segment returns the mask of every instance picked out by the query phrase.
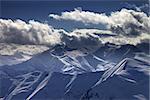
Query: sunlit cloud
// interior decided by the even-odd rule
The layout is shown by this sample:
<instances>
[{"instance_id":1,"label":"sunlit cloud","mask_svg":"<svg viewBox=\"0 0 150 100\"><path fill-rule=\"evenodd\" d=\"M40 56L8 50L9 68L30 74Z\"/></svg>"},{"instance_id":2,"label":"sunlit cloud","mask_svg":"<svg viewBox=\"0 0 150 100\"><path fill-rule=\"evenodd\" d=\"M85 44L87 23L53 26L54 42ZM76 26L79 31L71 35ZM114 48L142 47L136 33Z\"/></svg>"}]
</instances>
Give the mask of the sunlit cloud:
<instances>
[{"instance_id":1,"label":"sunlit cloud","mask_svg":"<svg viewBox=\"0 0 150 100\"><path fill-rule=\"evenodd\" d=\"M70 20L80 22L87 24L101 24L106 25L107 29L112 31L118 34L121 34L131 36L135 36L145 32L148 33L150 28L150 17L148 16L143 12L139 12L132 10L122 9L119 11L112 12L110 15L106 15L105 13L97 13L88 11L84 11L77 9L73 10L75 11L70 11L62 12L61 15L51 14L49 14L49 17L53 18L57 20Z\"/></svg>"}]
</instances>

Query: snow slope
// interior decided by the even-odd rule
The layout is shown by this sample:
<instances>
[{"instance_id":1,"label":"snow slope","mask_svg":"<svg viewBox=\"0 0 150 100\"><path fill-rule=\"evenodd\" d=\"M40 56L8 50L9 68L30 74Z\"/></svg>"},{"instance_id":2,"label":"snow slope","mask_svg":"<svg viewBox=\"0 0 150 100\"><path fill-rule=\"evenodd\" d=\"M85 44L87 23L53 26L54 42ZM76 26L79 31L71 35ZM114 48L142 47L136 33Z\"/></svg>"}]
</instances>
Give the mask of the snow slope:
<instances>
[{"instance_id":1,"label":"snow slope","mask_svg":"<svg viewBox=\"0 0 150 100\"><path fill-rule=\"evenodd\" d=\"M149 57L145 53L141 54L140 51L137 47L128 45L118 46L112 44L108 44L103 47L101 47L89 53L85 53L83 48L82 50L78 49L73 49L69 48L59 45L58 46L34 56L30 59L26 61L19 64L8 66L0 66L1 81L0 86L0 94L0 98L3 100L37 100L37 99L41 100L45 99L56 100L60 99L71 100L90 100L88 99L95 100L110 100L115 99L120 100L124 99L131 100L148 100L149 98L148 93L149 81L150 65L148 61ZM114 57L120 57L112 60L110 59ZM109 49L107 53L106 49Z\"/></svg>"},{"instance_id":2,"label":"snow slope","mask_svg":"<svg viewBox=\"0 0 150 100\"><path fill-rule=\"evenodd\" d=\"M14 95L12 100L16 100L22 98L22 99L29 98L26 100L34 100L41 99L39 100L47 99L58 100L62 99L69 100L80 100L78 99L85 100L113 100L111 99L120 100L148 100L149 98L149 94L148 96L149 90L148 91L149 83L149 74L145 70L150 71L149 69L149 65L145 64L145 67L143 68L144 63L133 59L124 59L114 67L110 70L94 72L89 72L81 74L77 74L75 78L73 79L74 75L65 74L57 72L55 72L49 76L50 74L49 73L45 74L44 73L39 77L43 80L37 82L38 84L34 91L41 90L36 93L32 91L29 95L24 92L22 92L16 95ZM139 66L132 66L129 64L132 64L135 63ZM47 81L47 77L51 77L48 79ZM103 80L100 83L99 80ZM36 84L32 86L34 88ZM43 77L44 79L41 78ZM44 87L42 86L45 85Z\"/></svg>"}]
</instances>

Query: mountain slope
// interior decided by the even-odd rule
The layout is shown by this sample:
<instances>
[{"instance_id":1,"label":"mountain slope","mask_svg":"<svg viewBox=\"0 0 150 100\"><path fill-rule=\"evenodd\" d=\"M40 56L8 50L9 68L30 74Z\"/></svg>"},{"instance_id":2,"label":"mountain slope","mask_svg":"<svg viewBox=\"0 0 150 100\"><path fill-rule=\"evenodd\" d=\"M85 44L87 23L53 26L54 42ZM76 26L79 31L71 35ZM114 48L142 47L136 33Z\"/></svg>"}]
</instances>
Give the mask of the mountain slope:
<instances>
[{"instance_id":1,"label":"mountain slope","mask_svg":"<svg viewBox=\"0 0 150 100\"><path fill-rule=\"evenodd\" d=\"M1 77L2 83L0 88L4 90L3 92L0 92L0 97L6 100L12 100L23 99L32 100L43 99L43 98L55 100L56 99L74 100L83 99L87 100L90 99L95 99L97 100L102 99L106 100L117 99L124 99L132 100L136 99L141 98L148 100L148 86L149 80L148 82L149 75L150 65L148 61L149 57L145 55L145 53L141 54L139 49L137 47L133 46L124 45L119 47L111 44L109 44L105 47L101 47L91 52L85 53L84 50L86 49L74 49L58 45L57 47L34 56L29 60L22 63L10 66L0 66L0 72L3 77ZM105 52L105 49L100 48L111 48L109 52ZM131 48L135 48L132 50L126 51L128 47ZM115 59L111 60L111 57L120 57ZM8 86L4 83L11 84ZM107 61L107 57L110 57Z\"/></svg>"},{"instance_id":2,"label":"mountain slope","mask_svg":"<svg viewBox=\"0 0 150 100\"><path fill-rule=\"evenodd\" d=\"M148 93L149 93L148 89L149 83L149 72L147 72L149 69L149 65L147 64L137 60L131 59L124 59L114 67L111 68L105 71L93 72L89 72L81 74L77 74L76 78L70 83L70 82L74 76L74 75L65 74L56 72L52 73L50 77L49 78L50 73L48 72L41 73L39 76L38 81L30 86L34 88L31 89L27 88L28 92L21 92L16 95L13 96L12 100L20 99L21 98L23 99L28 98L28 100L32 99L30 100L44 99L42 98L55 100L56 99L75 100L79 99L88 100L88 99L93 100L97 100L101 99L105 100L118 99L122 99L135 100L140 98L140 97L146 100L148 100L149 96ZM39 89L41 90L39 91L33 95L34 91L38 90ZM48 77L49 77L47 83L46 81L42 82ZM98 81L102 79L101 83ZM42 85L46 84L45 83L47 84L43 87ZM146 64L146 65L143 66L143 64ZM34 81L30 82L33 83L33 82ZM135 66L132 65L134 64Z\"/></svg>"}]
</instances>

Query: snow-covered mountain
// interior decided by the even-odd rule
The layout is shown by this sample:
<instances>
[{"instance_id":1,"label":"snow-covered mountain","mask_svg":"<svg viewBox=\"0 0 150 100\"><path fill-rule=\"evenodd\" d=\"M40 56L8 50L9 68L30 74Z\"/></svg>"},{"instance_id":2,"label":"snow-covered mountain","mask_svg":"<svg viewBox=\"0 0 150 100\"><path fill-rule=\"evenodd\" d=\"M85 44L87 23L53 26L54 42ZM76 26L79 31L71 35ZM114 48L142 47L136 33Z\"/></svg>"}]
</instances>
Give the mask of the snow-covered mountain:
<instances>
[{"instance_id":1,"label":"snow-covered mountain","mask_svg":"<svg viewBox=\"0 0 150 100\"><path fill-rule=\"evenodd\" d=\"M136 46L130 45L124 45L120 46L108 43L101 47L97 48L93 50L87 50L87 48L76 49L67 47L63 45L58 45L51 49L41 53L34 56L30 59L24 62L10 66L6 65L4 66L0 66L0 73L2 77L0 77L1 82L0 85L0 90L4 90L0 92L0 98L6 100L25 100L23 99L30 100L43 100L43 98L54 100L58 100L62 99L69 100L80 100L78 99L85 100L110 100L114 99L121 100L123 99L132 100L136 99L141 100L149 100L148 92L149 93L148 89L150 65L147 59L150 59L144 51L141 55L142 50Z\"/></svg>"}]
</instances>

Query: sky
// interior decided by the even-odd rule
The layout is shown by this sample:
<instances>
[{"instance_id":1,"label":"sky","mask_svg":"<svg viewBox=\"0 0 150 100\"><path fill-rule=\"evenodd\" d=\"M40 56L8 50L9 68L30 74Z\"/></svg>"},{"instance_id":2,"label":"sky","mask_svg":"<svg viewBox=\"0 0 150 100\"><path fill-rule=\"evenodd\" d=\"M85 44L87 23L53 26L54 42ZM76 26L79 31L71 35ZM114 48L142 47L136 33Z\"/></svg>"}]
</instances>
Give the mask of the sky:
<instances>
[{"instance_id":1,"label":"sky","mask_svg":"<svg viewBox=\"0 0 150 100\"><path fill-rule=\"evenodd\" d=\"M87 0L81 1L77 0L67 1L55 1L43 0L45 1L35 0L19 1L9 0L11 1L5 0L1 0L0 3L1 3L0 30L0 43L11 43L23 45L42 45L50 47L58 44L65 45L72 48L79 48L95 46L100 46L106 43L112 43L118 45L129 44L136 45L143 42L150 40L150 36L149 29L150 29L149 4L148 0L97 0L91 1Z\"/></svg>"},{"instance_id":2,"label":"sky","mask_svg":"<svg viewBox=\"0 0 150 100\"><path fill-rule=\"evenodd\" d=\"M91 24L90 25L86 25L82 23L78 22L71 21L65 20L67 21L58 21L48 17L48 16L50 13L61 14L61 12L67 11L71 11L78 7L82 8L82 10L86 11L90 11L100 13L104 13L109 14L114 11L117 11L123 8L131 9L135 9L135 7L141 7L146 4L148 4L148 0L93 0L65 0L52 0L54 1L48 0L43 0L45 1L39 0L1 0L1 15L0 17L4 19L11 19L15 20L16 19L20 19L27 22L30 20L34 20L49 24L56 28L63 28L70 31L76 28L100 28L103 26ZM146 13L148 14L148 8L144 7L141 9Z\"/></svg>"}]
</instances>

